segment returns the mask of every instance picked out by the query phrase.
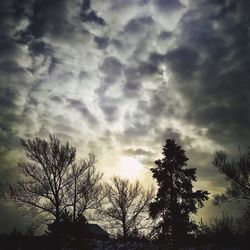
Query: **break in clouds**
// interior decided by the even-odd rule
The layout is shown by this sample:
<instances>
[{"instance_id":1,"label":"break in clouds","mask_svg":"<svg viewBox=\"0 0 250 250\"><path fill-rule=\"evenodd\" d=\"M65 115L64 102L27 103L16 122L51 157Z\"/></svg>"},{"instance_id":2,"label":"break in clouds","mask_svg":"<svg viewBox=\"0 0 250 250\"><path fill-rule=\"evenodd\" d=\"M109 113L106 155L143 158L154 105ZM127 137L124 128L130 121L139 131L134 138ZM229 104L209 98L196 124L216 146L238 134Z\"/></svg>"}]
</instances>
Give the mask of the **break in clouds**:
<instances>
[{"instance_id":1,"label":"break in clouds","mask_svg":"<svg viewBox=\"0 0 250 250\"><path fill-rule=\"evenodd\" d=\"M207 188L212 194L223 188L222 179L211 166L212 155L216 149L224 149L236 154L239 145L243 148L249 145L250 107L249 69L250 61L250 21L249 16L250 2L246 0L202 0L198 1L184 0L180 1L174 0L71 0L29 0L19 1L2 0L0 4L0 141L0 182L13 181L16 176L16 162L23 157L18 137L47 137L50 132L64 141L68 140L78 148L78 156L82 159L90 150L98 155L98 167L108 176L119 173L119 161L122 156L136 157L145 166L139 178L151 180L149 169L160 155L164 139L173 137L182 145L190 159L190 163L197 167L198 186Z\"/></svg>"}]
</instances>

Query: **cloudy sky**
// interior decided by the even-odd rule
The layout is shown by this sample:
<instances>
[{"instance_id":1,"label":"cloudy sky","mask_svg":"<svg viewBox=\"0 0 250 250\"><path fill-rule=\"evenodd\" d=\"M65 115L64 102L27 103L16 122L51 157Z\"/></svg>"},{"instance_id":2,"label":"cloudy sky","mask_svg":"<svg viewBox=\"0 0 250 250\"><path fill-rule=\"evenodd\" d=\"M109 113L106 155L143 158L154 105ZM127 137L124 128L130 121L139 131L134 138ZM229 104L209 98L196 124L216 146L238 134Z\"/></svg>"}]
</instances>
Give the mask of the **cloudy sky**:
<instances>
[{"instance_id":1,"label":"cloudy sky","mask_svg":"<svg viewBox=\"0 0 250 250\"><path fill-rule=\"evenodd\" d=\"M152 183L150 169L161 155L161 149L166 138L175 138L185 149L190 160L190 166L197 167L198 181L196 187L206 189L213 194L223 190L225 183L223 179L211 165L212 156L215 150L224 149L233 154L237 152L239 145L243 148L249 145L250 129L250 89L248 85L250 81L250 15L250 2L246 0L117 0L1 0L0 5L0 176L1 183L13 180L17 177L16 163L24 156L17 137L31 138L36 136L48 139L48 133L54 134L63 141L69 140L77 149L79 159L91 152L95 152L98 158L98 168L104 172L106 179L116 173L132 179L138 178L145 183ZM0 223L9 231L16 218L15 212L8 207L0 206ZM202 214L208 217L212 205L208 205Z\"/></svg>"}]
</instances>

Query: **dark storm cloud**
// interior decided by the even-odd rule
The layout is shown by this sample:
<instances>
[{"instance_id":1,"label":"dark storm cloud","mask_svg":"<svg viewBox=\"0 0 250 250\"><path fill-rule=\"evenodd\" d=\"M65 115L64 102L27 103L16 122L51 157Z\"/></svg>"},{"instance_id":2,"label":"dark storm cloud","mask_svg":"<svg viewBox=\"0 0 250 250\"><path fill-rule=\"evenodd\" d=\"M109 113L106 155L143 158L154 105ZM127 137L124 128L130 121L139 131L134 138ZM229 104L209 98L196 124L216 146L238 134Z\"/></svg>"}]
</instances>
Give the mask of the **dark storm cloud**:
<instances>
[{"instance_id":1,"label":"dark storm cloud","mask_svg":"<svg viewBox=\"0 0 250 250\"><path fill-rule=\"evenodd\" d=\"M166 54L166 60L169 65L171 69L172 72L173 70L176 74L174 75L180 76L180 80L184 81L191 78L193 74L195 74L198 69L198 61L199 57L197 52L191 49L189 49L184 47L180 47L171 51Z\"/></svg>"},{"instance_id":2,"label":"dark storm cloud","mask_svg":"<svg viewBox=\"0 0 250 250\"><path fill-rule=\"evenodd\" d=\"M45 33L49 33L55 36L59 36L64 34L69 27L69 23L67 22L66 15L67 14L66 9L66 1L54 0L40 0L32 2L32 11L30 14L30 23L26 32L23 33L24 36L28 36L30 35L36 38L41 38Z\"/></svg>"},{"instance_id":3,"label":"dark storm cloud","mask_svg":"<svg viewBox=\"0 0 250 250\"><path fill-rule=\"evenodd\" d=\"M2 182L13 181L16 177L16 172L14 159L16 159L16 151L20 149L20 147L16 133L16 124L22 124L24 120L22 113L22 109L25 103L24 99L28 92L29 86L32 80L32 77L27 68L29 65L29 59L26 58L28 53L26 48L16 42L15 35L18 30L21 22L25 20L24 13L22 13L22 5L18 11L17 6L10 1L3 1L0 2L0 53L1 55L0 62L0 139L1 143L0 148L0 183Z\"/></svg>"},{"instance_id":4,"label":"dark storm cloud","mask_svg":"<svg viewBox=\"0 0 250 250\"><path fill-rule=\"evenodd\" d=\"M151 54L150 52L149 58L149 62L154 65L157 66L155 65L159 66L159 64L163 62L165 59L166 55L164 54L160 54L156 52L152 52Z\"/></svg>"},{"instance_id":5,"label":"dark storm cloud","mask_svg":"<svg viewBox=\"0 0 250 250\"><path fill-rule=\"evenodd\" d=\"M16 44L14 40L9 37L5 35L1 35L0 38L0 52L2 56L1 59L2 62L3 58L5 59L4 61L14 60L16 56L18 56L20 53L20 47Z\"/></svg>"},{"instance_id":6,"label":"dark storm cloud","mask_svg":"<svg viewBox=\"0 0 250 250\"><path fill-rule=\"evenodd\" d=\"M213 3L204 0L204 5L199 5L194 11L186 13L178 27L180 36L177 39L177 47L164 54L152 53L149 59L152 64L158 65L165 61L171 74L171 81L175 83L175 87L182 95L187 104L185 108L186 115L182 117L184 124L193 124L198 127L207 129L206 135L200 135L213 140L217 146L221 145L226 148L233 151L237 150L238 145L245 146L249 144L249 108L250 104L248 96L250 95L248 70L249 66L249 30L250 24L244 14L246 9L249 9L249 4L233 2L233 7L222 5L222 2L216 2L216 7L220 6L222 11L213 8ZM156 133L158 135L157 143L160 143L165 138L175 138L186 150L191 164L197 167L197 173L200 180L204 180L210 183L215 187L224 186L223 177L219 175L215 169L211 167L211 153L204 153L204 149L200 148L196 143L193 138L189 138L181 131L167 128L165 132L158 129ZM143 103L148 113L150 111L148 104ZM211 11L205 5L209 3L211 6ZM161 102L158 107L162 107ZM156 108L151 110L160 110ZM162 114L163 111L157 114ZM199 15L196 14L198 10Z\"/></svg>"},{"instance_id":7,"label":"dark storm cloud","mask_svg":"<svg viewBox=\"0 0 250 250\"><path fill-rule=\"evenodd\" d=\"M23 19L24 13L22 11L23 8L21 6L19 10L15 7L18 6L20 5L17 3L18 4L15 4L11 1L6 0L2 0L0 3L0 33L1 35L6 34L4 35L9 35L14 31L15 31L17 24L18 26ZM19 6L26 4L25 3L25 1L23 1L24 3Z\"/></svg>"},{"instance_id":8,"label":"dark storm cloud","mask_svg":"<svg viewBox=\"0 0 250 250\"><path fill-rule=\"evenodd\" d=\"M46 42L40 41L35 41L35 40L31 42L29 49L36 55L42 55L51 54L53 51L50 45L45 43Z\"/></svg>"},{"instance_id":9,"label":"dark storm cloud","mask_svg":"<svg viewBox=\"0 0 250 250\"><path fill-rule=\"evenodd\" d=\"M81 12L81 18L83 22L94 22L98 24L99 25L104 26L105 24L105 22L103 18L97 16L97 14L93 11L88 12L90 13Z\"/></svg>"},{"instance_id":10,"label":"dark storm cloud","mask_svg":"<svg viewBox=\"0 0 250 250\"><path fill-rule=\"evenodd\" d=\"M83 0L80 14L81 20L84 22L94 22L99 25L104 26L105 24L105 22L103 18L98 16L95 11L91 9L91 1L89 0Z\"/></svg>"},{"instance_id":11,"label":"dark storm cloud","mask_svg":"<svg viewBox=\"0 0 250 250\"><path fill-rule=\"evenodd\" d=\"M241 144L246 145L250 136L248 128L250 124L249 113L249 96L250 92L249 83L249 66L250 62L249 51L249 35L250 19L247 20L245 14L246 9L250 10L249 5L246 1L232 1L235 7L225 12L220 16L215 16L215 11L208 13L202 8L200 14L203 14L197 19L195 14L187 13L182 20L181 27L181 31L180 43L185 42L185 47L184 51L182 46L167 54L166 58L176 79L177 84L183 95L188 100L190 104L186 118L187 120L199 126L203 126L208 128L208 134L210 138L226 146L233 143L236 147ZM216 3L221 9L225 9L225 2ZM207 2L198 8L204 7Z\"/></svg>"},{"instance_id":12,"label":"dark storm cloud","mask_svg":"<svg viewBox=\"0 0 250 250\"><path fill-rule=\"evenodd\" d=\"M73 32L76 27L74 25L71 21L69 16L70 10L70 3L66 0L45 0L29 1L27 0L22 3L13 5L15 8L16 12L26 16L29 18L29 23L26 29L21 31L16 34L20 35L18 39L24 43L30 42L34 39L41 39L44 35L49 35L55 38L64 38L69 36ZM105 25L105 21L100 17L95 12L91 7L91 1L83 1L80 9L75 10L76 15L78 13L80 18L84 23L89 22L93 22L99 25ZM89 32L86 29L85 32Z\"/></svg>"}]
</instances>

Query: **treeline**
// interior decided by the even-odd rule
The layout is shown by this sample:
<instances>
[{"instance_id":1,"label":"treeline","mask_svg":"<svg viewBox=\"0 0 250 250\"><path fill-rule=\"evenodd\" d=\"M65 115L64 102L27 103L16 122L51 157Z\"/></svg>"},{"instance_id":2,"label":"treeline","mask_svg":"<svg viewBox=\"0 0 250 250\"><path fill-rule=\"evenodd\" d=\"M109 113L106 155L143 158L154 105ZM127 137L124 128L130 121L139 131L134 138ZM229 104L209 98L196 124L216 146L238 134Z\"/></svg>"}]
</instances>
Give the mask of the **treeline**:
<instances>
[{"instance_id":1,"label":"treeline","mask_svg":"<svg viewBox=\"0 0 250 250\"><path fill-rule=\"evenodd\" d=\"M159 242L166 247L177 249L186 245L222 244L226 236L238 243L246 242L250 227L246 226L245 231L235 230L237 224L235 220L225 216L212 222L208 225L198 224L193 220L191 215L197 213L198 209L204 206L204 201L208 200L209 193L205 190L193 190L193 184L196 180L196 169L187 167L188 159L183 149L172 139L167 139L162 152L163 158L155 161L155 167L151 168L152 176L159 186L156 193L152 187L148 189L138 181L134 182L115 176L107 182L102 181L103 174L96 167L96 156L92 153L82 160L76 160L76 148L67 143L63 144L56 136L50 136L48 141L40 138L30 139L19 139L24 149L27 160L18 163L20 177L16 183L5 185L3 193L5 200L15 204L20 209L26 213L36 216L43 216L44 223L48 225L46 235L60 238L61 243L73 240L73 244L76 249L81 249L84 244L84 238L88 233L86 227L89 221L96 221L104 225L113 235L125 239L146 239ZM217 152L214 157L214 166L218 168L220 172L226 176L231 185L224 194L215 197L216 203L228 202L234 199L245 199L249 193L245 187L249 182L249 168L248 155L242 155L238 163L229 159L225 152Z\"/></svg>"},{"instance_id":2,"label":"treeline","mask_svg":"<svg viewBox=\"0 0 250 250\"><path fill-rule=\"evenodd\" d=\"M224 213L221 217L217 217L213 219L211 219L209 223L205 224L201 220L197 228L196 235L194 243L197 245L202 246L210 245L212 244L218 246L225 247L226 249L233 248L249 249L250 243L250 206L248 206L239 217L233 217L228 214Z\"/></svg>"}]
</instances>

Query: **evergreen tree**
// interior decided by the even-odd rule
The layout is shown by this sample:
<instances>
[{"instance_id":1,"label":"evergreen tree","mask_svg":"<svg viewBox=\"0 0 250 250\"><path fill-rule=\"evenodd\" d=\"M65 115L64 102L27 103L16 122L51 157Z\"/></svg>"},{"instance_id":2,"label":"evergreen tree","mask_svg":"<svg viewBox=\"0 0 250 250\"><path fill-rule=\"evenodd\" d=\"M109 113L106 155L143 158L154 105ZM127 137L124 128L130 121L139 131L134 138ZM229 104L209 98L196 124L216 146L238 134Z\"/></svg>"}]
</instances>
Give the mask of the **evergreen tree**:
<instances>
[{"instance_id":1,"label":"evergreen tree","mask_svg":"<svg viewBox=\"0 0 250 250\"><path fill-rule=\"evenodd\" d=\"M172 139L167 139L166 144L163 148L163 158L155 161L156 167L151 169L153 176L157 181L159 187L155 201L150 204L150 216L157 221L155 231L159 239L165 241L174 248L177 248L181 245L185 244L191 232L195 229L196 225L194 221L191 220L190 215L196 213L198 208L203 206L203 202L208 199L209 192L202 190L193 191L192 181L196 181L196 168L187 168L187 163L188 159L185 154L185 151Z\"/></svg>"}]
</instances>

